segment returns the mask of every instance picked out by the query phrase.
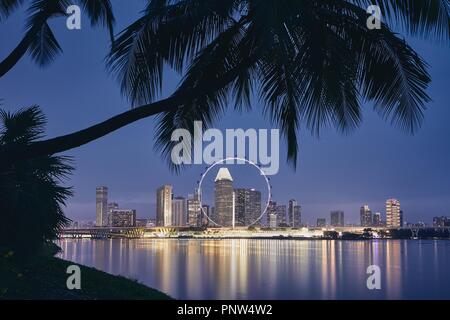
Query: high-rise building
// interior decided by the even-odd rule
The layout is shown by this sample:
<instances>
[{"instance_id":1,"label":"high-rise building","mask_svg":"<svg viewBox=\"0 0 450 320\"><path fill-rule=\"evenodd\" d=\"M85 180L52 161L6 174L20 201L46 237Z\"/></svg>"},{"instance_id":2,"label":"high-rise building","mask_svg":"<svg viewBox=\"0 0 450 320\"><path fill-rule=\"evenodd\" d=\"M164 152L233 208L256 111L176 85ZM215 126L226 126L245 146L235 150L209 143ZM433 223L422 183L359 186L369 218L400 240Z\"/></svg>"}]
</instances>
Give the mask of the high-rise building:
<instances>
[{"instance_id":1,"label":"high-rise building","mask_svg":"<svg viewBox=\"0 0 450 320\"><path fill-rule=\"evenodd\" d=\"M203 205L202 208L201 212L201 216L200 223L201 221L201 226L205 227L209 225L210 217L211 213L211 209L209 205Z\"/></svg>"},{"instance_id":2,"label":"high-rise building","mask_svg":"<svg viewBox=\"0 0 450 320\"><path fill-rule=\"evenodd\" d=\"M107 226L108 224L108 188L105 186L101 186L96 188L96 226L98 227Z\"/></svg>"},{"instance_id":3,"label":"high-rise building","mask_svg":"<svg viewBox=\"0 0 450 320\"><path fill-rule=\"evenodd\" d=\"M326 227L326 219L324 218L318 218L316 224L316 226L321 228Z\"/></svg>"},{"instance_id":4,"label":"high-rise building","mask_svg":"<svg viewBox=\"0 0 450 320\"><path fill-rule=\"evenodd\" d=\"M240 188L234 190L235 194L235 226L246 226L259 224L259 221L257 221L261 214L261 192L254 189L248 189Z\"/></svg>"},{"instance_id":5,"label":"high-rise building","mask_svg":"<svg viewBox=\"0 0 450 320\"><path fill-rule=\"evenodd\" d=\"M226 167L219 168L219 170L217 175L215 179L215 214L217 218L216 224L217 223L221 226L228 227L233 226L234 214L234 199L233 180L229 171Z\"/></svg>"},{"instance_id":6,"label":"high-rise building","mask_svg":"<svg viewBox=\"0 0 450 320\"><path fill-rule=\"evenodd\" d=\"M294 207L297 206L297 201L294 199L290 199L288 203L288 210L287 214L286 223L288 226L293 227L294 221Z\"/></svg>"},{"instance_id":7,"label":"high-rise building","mask_svg":"<svg viewBox=\"0 0 450 320\"><path fill-rule=\"evenodd\" d=\"M172 213L173 221L172 225L175 226L185 226L186 224L187 212L187 206L186 199L183 197L174 197L172 201Z\"/></svg>"},{"instance_id":8,"label":"high-rise building","mask_svg":"<svg viewBox=\"0 0 450 320\"><path fill-rule=\"evenodd\" d=\"M136 225L136 210L126 209L111 209L108 216L109 221L108 225L112 227L135 227Z\"/></svg>"},{"instance_id":9,"label":"high-rise building","mask_svg":"<svg viewBox=\"0 0 450 320\"><path fill-rule=\"evenodd\" d=\"M443 216L441 217L434 217L433 220L433 227L449 227L450 225L450 217Z\"/></svg>"},{"instance_id":10,"label":"high-rise building","mask_svg":"<svg viewBox=\"0 0 450 320\"><path fill-rule=\"evenodd\" d=\"M273 221L273 217L270 216L273 215L275 215L276 217L277 211L276 213L277 202L275 201L269 201L269 203L266 212L266 217L267 215L266 222L266 223L269 227L271 219L272 218Z\"/></svg>"},{"instance_id":11,"label":"high-rise building","mask_svg":"<svg viewBox=\"0 0 450 320\"><path fill-rule=\"evenodd\" d=\"M367 204L365 205L363 205L360 209L360 223L362 227L368 227L372 226L373 219L372 218L372 212Z\"/></svg>"},{"instance_id":12,"label":"high-rise building","mask_svg":"<svg viewBox=\"0 0 450 320\"><path fill-rule=\"evenodd\" d=\"M376 227L381 227L382 225L381 217L381 213L379 212L377 212L373 214L373 221L372 225Z\"/></svg>"},{"instance_id":13,"label":"high-rise building","mask_svg":"<svg viewBox=\"0 0 450 320\"><path fill-rule=\"evenodd\" d=\"M386 226L389 227L395 228L402 227L403 225L403 213L401 210L400 205L400 201L396 199L388 199L386 202Z\"/></svg>"},{"instance_id":14,"label":"high-rise building","mask_svg":"<svg viewBox=\"0 0 450 320\"><path fill-rule=\"evenodd\" d=\"M172 226L173 221L172 216L172 185L164 185L157 189L156 213L156 226Z\"/></svg>"},{"instance_id":15,"label":"high-rise building","mask_svg":"<svg viewBox=\"0 0 450 320\"><path fill-rule=\"evenodd\" d=\"M330 223L332 227L343 227L345 226L344 219L344 211L341 211L337 210L335 211L331 211L330 216Z\"/></svg>"},{"instance_id":16,"label":"high-rise building","mask_svg":"<svg viewBox=\"0 0 450 320\"><path fill-rule=\"evenodd\" d=\"M287 210L286 205L277 205L276 207L277 223L279 227L287 227L286 218Z\"/></svg>"},{"instance_id":17,"label":"high-rise building","mask_svg":"<svg viewBox=\"0 0 450 320\"><path fill-rule=\"evenodd\" d=\"M268 216L268 224L269 228L276 228L277 226L277 215L272 213L271 212Z\"/></svg>"},{"instance_id":18,"label":"high-rise building","mask_svg":"<svg viewBox=\"0 0 450 320\"><path fill-rule=\"evenodd\" d=\"M298 228L302 226L301 219L301 206L299 205L295 205L293 208L293 222L292 227L294 228Z\"/></svg>"},{"instance_id":19,"label":"high-rise building","mask_svg":"<svg viewBox=\"0 0 450 320\"><path fill-rule=\"evenodd\" d=\"M188 210L187 219L188 217L187 223L189 226L194 227L199 227L201 224L201 206L199 190L195 188L195 191L193 195L192 194L188 195L188 199L187 204Z\"/></svg>"}]
</instances>

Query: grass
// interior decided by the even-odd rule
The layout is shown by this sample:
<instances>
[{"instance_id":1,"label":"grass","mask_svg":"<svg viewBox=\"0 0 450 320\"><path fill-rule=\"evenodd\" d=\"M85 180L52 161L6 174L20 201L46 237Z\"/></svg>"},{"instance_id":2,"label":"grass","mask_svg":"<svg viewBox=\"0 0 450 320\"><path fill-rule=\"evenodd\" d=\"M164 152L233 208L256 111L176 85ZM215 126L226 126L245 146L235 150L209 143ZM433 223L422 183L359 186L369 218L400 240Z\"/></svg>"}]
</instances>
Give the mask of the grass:
<instances>
[{"instance_id":1,"label":"grass","mask_svg":"<svg viewBox=\"0 0 450 320\"><path fill-rule=\"evenodd\" d=\"M118 300L162 300L171 299L169 296L157 290L150 288L135 281L119 276L114 276L95 269L77 264L81 270L81 290L69 290L66 285L67 278L71 275L66 273L67 267L76 263L67 261L47 255L40 255L32 259L32 262L24 263L15 263L12 253L5 253L0 258L0 299L41 300Z\"/></svg>"}]
</instances>

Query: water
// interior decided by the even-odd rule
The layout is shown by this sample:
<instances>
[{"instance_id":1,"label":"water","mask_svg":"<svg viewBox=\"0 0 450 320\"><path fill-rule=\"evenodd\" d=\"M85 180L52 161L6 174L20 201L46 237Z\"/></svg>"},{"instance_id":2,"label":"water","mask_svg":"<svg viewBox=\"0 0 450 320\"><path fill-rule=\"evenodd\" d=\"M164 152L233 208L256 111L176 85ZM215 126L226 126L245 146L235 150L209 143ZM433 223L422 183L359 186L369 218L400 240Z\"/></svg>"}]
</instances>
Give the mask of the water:
<instances>
[{"instance_id":1,"label":"water","mask_svg":"<svg viewBox=\"0 0 450 320\"><path fill-rule=\"evenodd\" d=\"M128 277L180 299L450 299L450 241L416 240L346 241L306 240L176 240L172 239L104 240L76 240L68 239L59 243L64 251L59 257L111 273ZM374 264L381 268L381 290L368 290L366 268Z\"/></svg>"}]
</instances>

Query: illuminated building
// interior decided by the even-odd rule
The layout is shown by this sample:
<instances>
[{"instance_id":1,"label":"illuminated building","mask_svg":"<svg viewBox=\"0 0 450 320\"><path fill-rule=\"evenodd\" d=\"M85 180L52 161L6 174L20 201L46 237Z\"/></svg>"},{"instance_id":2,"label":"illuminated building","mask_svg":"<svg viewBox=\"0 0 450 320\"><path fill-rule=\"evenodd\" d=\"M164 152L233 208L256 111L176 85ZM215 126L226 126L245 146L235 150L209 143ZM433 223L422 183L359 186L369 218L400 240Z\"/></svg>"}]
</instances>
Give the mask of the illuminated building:
<instances>
[{"instance_id":1,"label":"illuminated building","mask_svg":"<svg viewBox=\"0 0 450 320\"><path fill-rule=\"evenodd\" d=\"M164 185L157 189L156 213L156 226L172 226L172 186L168 185Z\"/></svg>"},{"instance_id":2,"label":"illuminated building","mask_svg":"<svg viewBox=\"0 0 450 320\"><path fill-rule=\"evenodd\" d=\"M187 223L189 226L196 227L200 226L201 213L199 189L195 189L195 191L193 195L191 193L188 197L187 204Z\"/></svg>"},{"instance_id":3,"label":"illuminated building","mask_svg":"<svg viewBox=\"0 0 450 320\"><path fill-rule=\"evenodd\" d=\"M172 213L173 221L172 225L175 226L185 226L186 224L187 207L186 200L184 197L175 197L172 201Z\"/></svg>"},{"instance_id":4,"label":"illuminated building","mask_svg":"<svg viewBox=\"0 0 450 320\"><path fill-rule=\"evenodd\" d=\"M400 202L396 199L388 199L386 202L386 226L395 228L402 227L403 225L403 213L401 210L400 206Z\"/></svg>"},{"instance_id":5,"label":"illuminated building","mask_svg":"<svg viewBox=\"0 0 450 320\"><path fill-rule=\"evenodd\" d=\"M235 189L235 226L245 226L254 225L257 220L261 214L261 192L254 189L244 189Z\"/></svg>"},{"instance_id":6,"label":"illuminated building","mask_svg":"<svg viewBox=\"0 0 450 320\"><path fill-rule=\"evenodd\" d=\"M373 226L378 227L382 226L381 215L382 214L378 212L373 214Z\"/></svg>"},{"instance_id":7,"label":"illuminated building","mask_svg":"<svg viewBox=\"0 0 450 320\"><path fill-rule=\"evenodd\" d=\"M286 205L279 205L275 207L277 208L276 209L277 221L278 227L286 227L288 226L286 222Z\"/></svg>"},{"instance_id":8,"label":"illuminated building","mask_svg":"<svg viewBox=\"0 0 450 320\"><path fill-rule=\"evenodd\" d=\"M124 209L111 209L108 216L109 220L109 221L108 225L112 227L135 227L136 225L136 210Z\"/></svg>"},{"instance_id":9,"label":"illuminated building","mask_svg":"<svg viewBox=\"0 0 450 320\"><path fill-rule=\"evenodd\" d=\"M291 199L290 201L289 199L288 210L288 215L286 221L286 223L288 226L296 228L301 226L301 205L300 207L295 199Z\"/></svg>"},{"instance_id":10,"label":"illuminated building","mask_svg":"<svg viewBox=\"0 0 450 320\"><path fill-rule=\"evenodd\" d=\"M362 227L368 227L372 226L373 221L372 216L372 212L367 204L360 208L360 223Z\"/></svg>"},{"instance_id":11,"label":"illuminated building","mask_svg":"<svg viewBox=\"0 0 450 320\"><path fill-rule=\"evenodd\" d=\"M107 226L108 222L108 207L107 209L108 203L108 189L106 186L96 187L96 226L98 227Z\"/></svg>"},{"instance_id":12,"label":"illuminated building","mask_svg":"<svg viewBox=\"0 0 450 320\"><path fill-rule=\"evenodd\" d=\"M215 215L217 218L217 223L222 226L232 226L234 218L234 199L233 180L230 173L228 169L222 166L219 170L217 175L215 179Z\"/></svg>"}]
</instances>

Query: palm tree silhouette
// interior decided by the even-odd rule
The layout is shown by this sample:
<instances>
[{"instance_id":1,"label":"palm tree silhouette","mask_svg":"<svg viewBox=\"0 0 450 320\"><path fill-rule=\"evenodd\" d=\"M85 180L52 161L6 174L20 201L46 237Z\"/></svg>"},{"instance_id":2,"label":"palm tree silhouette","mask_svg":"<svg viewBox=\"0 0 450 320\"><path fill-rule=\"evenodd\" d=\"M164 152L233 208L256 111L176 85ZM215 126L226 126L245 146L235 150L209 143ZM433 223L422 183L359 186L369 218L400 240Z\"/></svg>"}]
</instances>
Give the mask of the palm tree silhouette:
<instances>
[{"instance_id":1,"label":"palm tree silhouette","mask_svg":"<svg viewBox=\"0 0 450 320\"><path fill-rule=\"evenodd\" d=\"M68 0L32 0L28 11L28 16L26 26L26 32L24 37L12 52L2 61L0 61L0 77L4 76L7 72L11 70L17 63L28 51L33 61L41 66L47 66L62 50L49 25L48 20L60 16L66 15L66 9L69 4ZM83 9L86 14L90 19L92 25L96 25L101 24L107 26L112 42L113 40L113 27L115 21L111 5L109 0L78 0L77 2ZM0 19L9 17L24 1L22 0L0 0Z\"/></svg>"},{"instance_id":2,"label":"palm tree silhouette","mask_svg":"<svg viewBox=\"0 0 450 320\"><path fill-rule=\"evenodd\" d=\"M298 146L298 129L302 124L317 134L323 126L330 125L345 133L361 123L361 105L366 102L373 103L375 111L398 127L413 133L420 127L426 105L431 100L426 92L430 81L426 63L393 29L399 29L410 35L441 40L447 43L450 38L450 0L377 0L372 2L381 8L383 22L380 30L370 30L367 26L366 0L151 0L148 4L141 17L119 34L107 60L108 67L119 79L123 93L130 98L133 108L108 120L72 134L32 143L25 148L0 148L0 157L9 161L59 152L80 146L138 120L158 114L157 140L156 145L166 157L171 151L171 132L179 127L193 130L193 120L202 120L206 126L220 118L231 101L237 110L251 107L251 97L256 94L263 103L262 111L282 130L288 146L288 159L295 164ZM182 79L174 94L157 102L162 87L165 64L182 74Z\"/></svg>"},{"instance_id":3,"label":"palm tree silhouette","mask_svg":"<svg viewBox=\"0 0 450 320\"><path fill-rule=\"evenodd\" d=\"M2 222L0 226L0 248L12 250L21 255L27 255L36 251L45 241L54 240L62 227L66 226L69 221L64 215L62 208L67 198L72 194L71 189L60 185L60 181L69 175L73 168L68 163L68 157L46 156L16 162L13 166L0 168L0 218ZM43 136L45 119L41 111L36 106L21 110L13 114L0 110L0 145L27 145Z\"/></svg>"}]
</instances>

